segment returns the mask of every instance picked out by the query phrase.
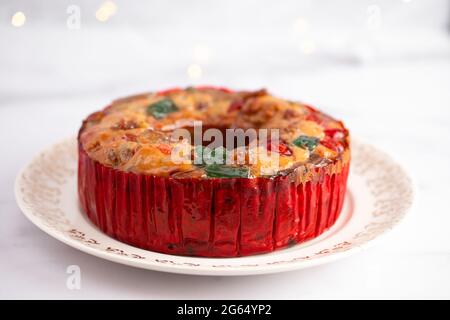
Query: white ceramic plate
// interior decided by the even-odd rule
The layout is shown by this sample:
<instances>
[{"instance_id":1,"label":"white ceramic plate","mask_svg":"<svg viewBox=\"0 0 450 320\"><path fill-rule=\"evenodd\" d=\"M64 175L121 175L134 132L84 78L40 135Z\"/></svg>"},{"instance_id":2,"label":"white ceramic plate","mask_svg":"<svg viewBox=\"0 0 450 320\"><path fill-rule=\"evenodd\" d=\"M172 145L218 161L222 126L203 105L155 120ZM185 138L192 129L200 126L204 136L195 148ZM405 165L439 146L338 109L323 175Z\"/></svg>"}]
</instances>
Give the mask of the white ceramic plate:
<instances>
[{"instance_id":1,"label":"white ceramic plate","mask_svg":"<svg viewBox=\"0 0 450 320\"><path fill-rule=\"evenodd\" d=\"M76 140L72 138L61 142L45 150L30 162L17 177L15 188L17 203L28 219L51 236L73 247L90 254L112 261L136 267L167 272L201 275L242 275L272 273L304 268L329 262L350 255L392 228L404 215L412 203L413 196L411 180L402 168L386 155L373 147L357 141L352 143L352 164L347 194L343 211L335 225L321 236L305 243L267 254L236 258L202 258L168 255L140 249L120 242L109 237L97 229L79 209L76 186L77 157Z\"/></svg>"}]
</instances>

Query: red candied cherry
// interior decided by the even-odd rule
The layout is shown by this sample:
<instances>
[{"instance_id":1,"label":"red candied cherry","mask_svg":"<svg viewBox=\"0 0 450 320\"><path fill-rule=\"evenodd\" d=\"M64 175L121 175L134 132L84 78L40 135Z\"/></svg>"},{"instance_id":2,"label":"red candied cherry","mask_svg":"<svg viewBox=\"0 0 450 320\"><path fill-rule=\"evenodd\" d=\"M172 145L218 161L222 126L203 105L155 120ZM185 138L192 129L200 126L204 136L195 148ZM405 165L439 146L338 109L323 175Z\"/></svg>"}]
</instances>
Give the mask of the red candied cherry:
<instances>
[{"instance_id":1,"label":"red candied cherry","mask_svg":"<svg viewBox=\"0 0 450 320\"><path fill-rule=\"evenodd\" d=\"M270 140L268 143L267 141L267 149L268 151L280 153L282 155L286 156L290 156L292 155L292 151L291 150L285 143L280 141L278 144L278 148L275 147L275 144L274 146Z\"/></svg>"},{"instance_id":2,"label":"red candied cherry","mask_svg":"<svg viewBox=\"0 0 450 320\"><path fill-rule=\"evenodd\" d=\"M346 133L345 130L337 128L333 129L328 129L324 130L325 135L331 139L340 139L344 138Z\"/></svg>"},{"instance_id":3,"label":"red candied cherry","mask_svg":"<svg viewBox=\"0 0 450 320\"><path fill-rule=\"evenodd\" d=\"M339 142L329 138L329 137L326 138L320 141L321 144L329 149L330 149L336 152L342 152L344 149L343 145Z\"/></svg>"},{"instance_id":4,"label":"red candied cherry","mask_svg":"<svg viewBox=\"0 0 450 320\"><path fill-rule=\"evenodd\" d=\"M184 89L178 88L180 87L177 87L168 89L160 91L159 91L155 94L162 96L168 95L174 93L182 91Z\"/></svg>"},{"instance_id":5,"label":"red candied cherry","mask_svg":"<svg viewBox=\"0 0 450 320\"><path fill-rule=\"evenodd\" d=\"M224 87L219 87L207 85L202 85L204 86L199 86L195 87L195 89L200 90L214 90L221 91L225 93L232 93L232 90L230 90Z\"/></svg>"},{"instance_id":6,"label":"red candied cherry","mask_svg":"<svg viewBox=\"0 0 450 320\"><path fill-rule=\"evenodd\" d=\"M157 148L164 154L169 155L171 154L171 149L170 145L164 144L160 144L158 146L157 144Z\"/></svg>"},{"instance_id":7,"label":"red candied cherry","mask_svg":"<svg viewBox=\"0 0 450 320\"><path fill-rule=\"evenodd\" d=\"M231 103L228 110L230 112L236 111L240 110L243 106L244 105L244 101L240 99L238 99L231 102Z\"/></svg>"},{"instance_id":8,"label":"red candied cherry","mask_svg":"<svg viewBox=\"0 0 450 320\"><path fill-rule=\"evenodd\" d=\"M137 140L137 136L133 134L129 133L125 133L125 136L124 134L123 139L127 141L136 142Z\"/></svg>"}]
</instances>

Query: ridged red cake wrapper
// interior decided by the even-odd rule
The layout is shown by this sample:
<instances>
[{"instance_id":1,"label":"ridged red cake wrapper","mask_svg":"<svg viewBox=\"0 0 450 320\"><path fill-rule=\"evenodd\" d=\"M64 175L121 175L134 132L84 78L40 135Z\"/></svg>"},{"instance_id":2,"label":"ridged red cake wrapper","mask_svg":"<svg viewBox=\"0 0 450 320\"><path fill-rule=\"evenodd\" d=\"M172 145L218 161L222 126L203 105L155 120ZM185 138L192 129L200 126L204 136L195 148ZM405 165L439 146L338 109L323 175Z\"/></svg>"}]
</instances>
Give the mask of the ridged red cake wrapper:
<instances>
[{"instance_id":1,"label":"ridged red cake wrapper","mask_svg":"<svg viewBox=\"0 0 450 320\"><path fill-rule=\"evenodd\" d=\"M236 257L268 252L306 241L316 237L332 226L338 217L343 205L349 168L349 162L344 164L341 160L322 168L313 168L307 174L299 169L288 175L271 178L178 178L153 176L120 171L101 164L90 158L80 143L79 149L78 188L80 202L89 219L104 232L113 238L137 247L163 253L183 255L213 257Z\"/></svg>"}]
</instances>

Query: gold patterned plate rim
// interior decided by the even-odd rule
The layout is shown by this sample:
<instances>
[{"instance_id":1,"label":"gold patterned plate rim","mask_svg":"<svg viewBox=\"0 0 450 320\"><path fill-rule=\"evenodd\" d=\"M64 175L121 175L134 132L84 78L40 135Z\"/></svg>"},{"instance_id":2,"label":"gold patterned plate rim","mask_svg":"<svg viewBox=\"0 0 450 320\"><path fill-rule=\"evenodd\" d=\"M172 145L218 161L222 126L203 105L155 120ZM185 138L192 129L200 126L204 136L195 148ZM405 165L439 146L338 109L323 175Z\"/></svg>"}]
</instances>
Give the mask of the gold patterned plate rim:
<instances>
[{"instance_id":1,"label":"gold patterned plate rim","mask_svg":"<svg viewBox=\"0 0 450 320\"><path fill-rule=\"evenodd\" d=\"M141 249L122 243L105 235L88 220L79 208L76 187L77 154L75 138L68 138L46 149L36 156L17 176L15 186L15 194L18 205L27 218L39 228L58 240L84 252L107 260L140 268L167 272L200 275L245 275L281 272L315 266L348 256L367 246L398 224L412 205L414 195L412 182L405 170L388 155L374 147L358 140L352 141L352 165L348 185L348 190L343 210L335 225L319 237L308 242L266 254L236 258L203 258L168 255Z\"/></svg>"}]
</instances>

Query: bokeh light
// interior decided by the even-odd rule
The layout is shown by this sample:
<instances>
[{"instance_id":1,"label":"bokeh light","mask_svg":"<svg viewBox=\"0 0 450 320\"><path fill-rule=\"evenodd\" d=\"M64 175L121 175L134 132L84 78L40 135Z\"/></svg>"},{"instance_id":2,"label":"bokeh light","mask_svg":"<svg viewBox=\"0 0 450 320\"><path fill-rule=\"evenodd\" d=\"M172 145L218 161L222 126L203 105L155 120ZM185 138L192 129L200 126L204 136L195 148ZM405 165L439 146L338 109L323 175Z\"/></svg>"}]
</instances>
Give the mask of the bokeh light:
<instances>
[{"instance_id":1,"label":"bokeh light","mask_svg":"<svg viewBox=\"0 0 450 320\"><path fill-rule=\"evenodd\" d=\"M193 80L199 79L202 77L203 71L201 67L197 64L192 64L188 66L187 73L188 77Z\"/></svg>"},{"instance_id":2,"label":"bokeh light","mask_svg":"<svg viewBox=\"0 0 450 320\"><path fill-rule=\"evenodd\" d=\"M11 24L15 27L20 27L24 25L26 21L26 17L24 13L20 11L14 14L11 19Z\"/></svg>"},{"instance_id":3,"label":"bokeh light","mask_svg":"<svg viewBox=\"0 0 450 320\"><path fill-rule=\"evenodd\" d=\"M111 18L112 16L116 14L117 10L117 5L112 1L106 1L98 8L95 15L97 20L101 22L105 22Z\"/></svg>"},{"instance_id":4,"label":"bokeh light","mask_svg":"<svg viewBox=\"0 0 450 320\"><path fill-rule=\"evenodd\" d=\"M196 62L205 64L209 63L212 55L212 51L210 47L206 45L196 45L193 50L193 57Z\"/></svg>"},{"instance_id":5,"label":"bokeh light","mask_svg":"<svg viewBox=\"0 0 450 320\"><path fill-rule=\"evenodd\" d=\"M293 27L294 32L299 34L303 34L307 33L310 29L310 24L308 20L304 18L300 17L294 21L292 28Z\"/></svg>"},{"instance_id":6,"label":"bokeh light","mask_svg":"<svg viewBox=\"0 0 450 320\"><path fill-rule=\"evenodd\" d=\"M315 42L309 39L306 39L301 41L299 47L302 53L306 55L310 55L314 53L316 50L316 46Z\"/></svg>"}]
</instances>

